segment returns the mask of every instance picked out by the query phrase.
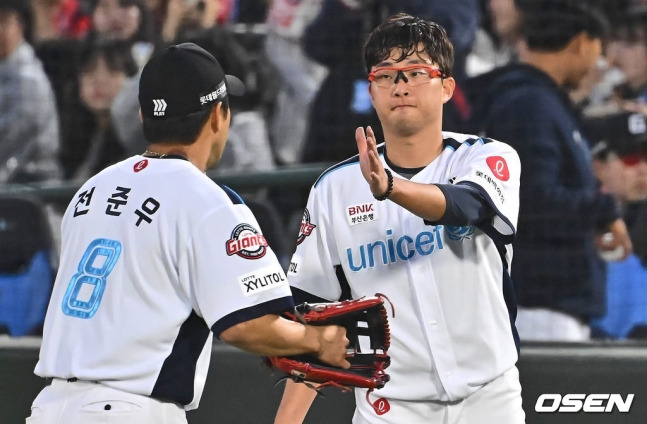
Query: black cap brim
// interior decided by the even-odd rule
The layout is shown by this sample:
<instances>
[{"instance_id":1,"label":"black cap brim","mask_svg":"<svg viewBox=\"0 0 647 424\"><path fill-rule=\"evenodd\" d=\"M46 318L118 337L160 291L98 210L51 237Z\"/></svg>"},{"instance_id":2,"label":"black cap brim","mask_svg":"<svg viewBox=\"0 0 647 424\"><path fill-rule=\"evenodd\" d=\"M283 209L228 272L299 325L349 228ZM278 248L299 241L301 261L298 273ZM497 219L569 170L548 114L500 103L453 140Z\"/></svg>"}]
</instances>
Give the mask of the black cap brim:
<instances>
[{"instance_id":1,"label":"black cap brim","mask_svg":"<svg viewBox=\"0 0 647 424\"><path fill-rule=\"evenodd\" d=\"M227 94L235 96L243 96L246 90L243 82L238 78L232 75L225 75L226 84L227 90Z\"/></svg>"}]
</instances>

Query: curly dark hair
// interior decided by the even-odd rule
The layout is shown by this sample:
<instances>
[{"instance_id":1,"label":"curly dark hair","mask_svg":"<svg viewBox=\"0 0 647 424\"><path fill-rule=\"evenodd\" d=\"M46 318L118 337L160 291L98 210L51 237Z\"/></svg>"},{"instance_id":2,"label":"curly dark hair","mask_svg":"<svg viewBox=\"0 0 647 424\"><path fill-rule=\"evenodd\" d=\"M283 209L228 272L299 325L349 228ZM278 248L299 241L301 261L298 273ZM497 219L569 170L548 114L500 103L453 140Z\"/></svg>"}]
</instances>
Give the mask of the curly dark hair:
<instances>
[{"instance_id":1,"label":"curly dark hair","mask_svg":"<svg viewBox=\"0 0 647 424\"><path fill-rule=\"evenodd\" d=\"M364 62L369 73L371 68L389 57L393 49L400 49L401 54L397 60L399 62L414 54L426 54L433 62L437 63L441 71L447 76L451 76L453 72L454 58L454 49L444 28L436 23L428 21L403 13L399 13L392 16L373 30L366 42L364 48Z\"/></svg>"}]
</instances>

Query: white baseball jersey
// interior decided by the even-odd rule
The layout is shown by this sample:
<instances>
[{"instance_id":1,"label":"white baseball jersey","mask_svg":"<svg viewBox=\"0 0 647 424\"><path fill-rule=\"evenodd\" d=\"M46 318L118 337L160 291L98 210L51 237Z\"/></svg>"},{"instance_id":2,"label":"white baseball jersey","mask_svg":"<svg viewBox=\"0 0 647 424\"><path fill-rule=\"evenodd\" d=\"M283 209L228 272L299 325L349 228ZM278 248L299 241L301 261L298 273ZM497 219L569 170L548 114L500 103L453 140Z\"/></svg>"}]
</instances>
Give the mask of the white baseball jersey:
<instances>
[{"instance_id":1,"label":"white baseball jersey","mask_svg":"<svg viewBox=\"0 0 647 424\"><path fill-rule=\"evenodd\" d=\"M146 158L134 156L104 170L81 187L68 207L62 220L62 252L59 269L44 326L44 337L35 373L40 376L96 381L116 389L179 403L187 409L196 408L202 393L210 359L213 334L217 336L232 325L270 313L278 313L294 307L284 271L268 245L251 211L232 190L218 186L187 160Z\"/></svg>"},{"instance_id":2,"label":"white baseball jersey","mask_svg":"<svg viewBox=\"0 0 647 424\"><path fill-rule=\"evenodd\" d=\"M416 401L434 400L453 401L465 398L485 384L513 367L517 360L516 331L512 322L515 309L508 270L512 256L511 244L517 222L520 167L519 158L511 147L501 142L460 134L444 132L444 150L438 157L410 179L416 183L470 184L478 190L497 213L489 222L473 226L450 227L430 224L392 201L376 201L362 176L357 156L330 168L320 176L311 191L288 276L297 303L309 294L328 300L339 300L344 284L339 282L340 266L353 298L381 293L389 298L395 308L395 317L390 319L392 341L389 353L392 362L387 372L391 377L389 384L370 396ZM357 390L357 404L366 404L364 391ZM377 149L383 157L384 144ZM400 177L392 170L395 179Z\"/></svg>"}]
</instances>

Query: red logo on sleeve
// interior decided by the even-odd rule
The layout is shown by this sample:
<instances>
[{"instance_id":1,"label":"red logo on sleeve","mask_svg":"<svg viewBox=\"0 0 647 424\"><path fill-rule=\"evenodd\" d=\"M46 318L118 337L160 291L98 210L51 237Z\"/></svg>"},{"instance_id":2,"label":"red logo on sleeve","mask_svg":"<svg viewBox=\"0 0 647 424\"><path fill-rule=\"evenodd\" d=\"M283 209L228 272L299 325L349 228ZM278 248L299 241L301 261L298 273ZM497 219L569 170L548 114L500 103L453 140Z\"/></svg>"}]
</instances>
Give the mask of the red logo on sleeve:
<instances>
[{"instance_id":1,"label":"red logo on sleeve","mask_svg":"<svg viewBox=\"0 0 647 424\"><path fill-rule=\"evenodd\" d=\"M146 168L148 164L148 162L147 158L136 163L133 167L134 172L136 173L141 171L145 168Z\"/></svg>"},{"instance_id":2,"label":"red logo on sleeve","mask_svg":"<svg viewBox=\"0 0 647 424\"><path fill-rule=\"evenodd\" d=\"M486 159L486 162L491 170L495 177L502 181L507 181L510 176L509 170L505 159L499 156L491 156Z\"/></svg>"},{"instance_id":3,"label":"red logo on sleeve","mask_svg":"<svg viewBox=\"0 0 647 424\"><path fill-rule=\"evenodd\" d=\"M315 227L316 229L316 224L312 224L310 220L310 214L307 208L306 208L303 215L297 240L297 245L300 245L304 241L307 236L311 235Z\"/></svg>"}]
</instances>

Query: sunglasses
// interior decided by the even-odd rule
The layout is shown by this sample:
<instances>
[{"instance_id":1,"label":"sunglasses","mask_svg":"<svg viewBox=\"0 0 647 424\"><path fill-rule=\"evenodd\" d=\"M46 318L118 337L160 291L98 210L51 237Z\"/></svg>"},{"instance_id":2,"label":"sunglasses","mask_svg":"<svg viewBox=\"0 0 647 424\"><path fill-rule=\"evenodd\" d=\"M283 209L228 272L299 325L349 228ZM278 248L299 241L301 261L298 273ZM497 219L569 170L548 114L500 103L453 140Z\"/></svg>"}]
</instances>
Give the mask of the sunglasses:
<instances>
[{"instance_id":1,"label":"sunglasses","mask_svg":"<svg viewBox=\"0 0 647 424\"><path fill-rule=\"evenodd\" d=\"M413 65L399 68L391 67L384 67L378 68L368 74L368 80L377 86L386 88L391 87L397 83L400 79L412 86L430 82L434 78L446 78L446 75L440 69L425 65Z\"/></svg>"},{"instance_id":2,"label":"sunglasses","mask_svg":"<svg viewBox=\"0 0 647 424\"><path fill-rule=\"evenodd\" d=\"M634 166L641 162L642 161L647 162L647 152L641 152L639 153L627 154L619 156L620 159L623 163L624 164L628 166Z\"/></svg>"}]
</instances>

